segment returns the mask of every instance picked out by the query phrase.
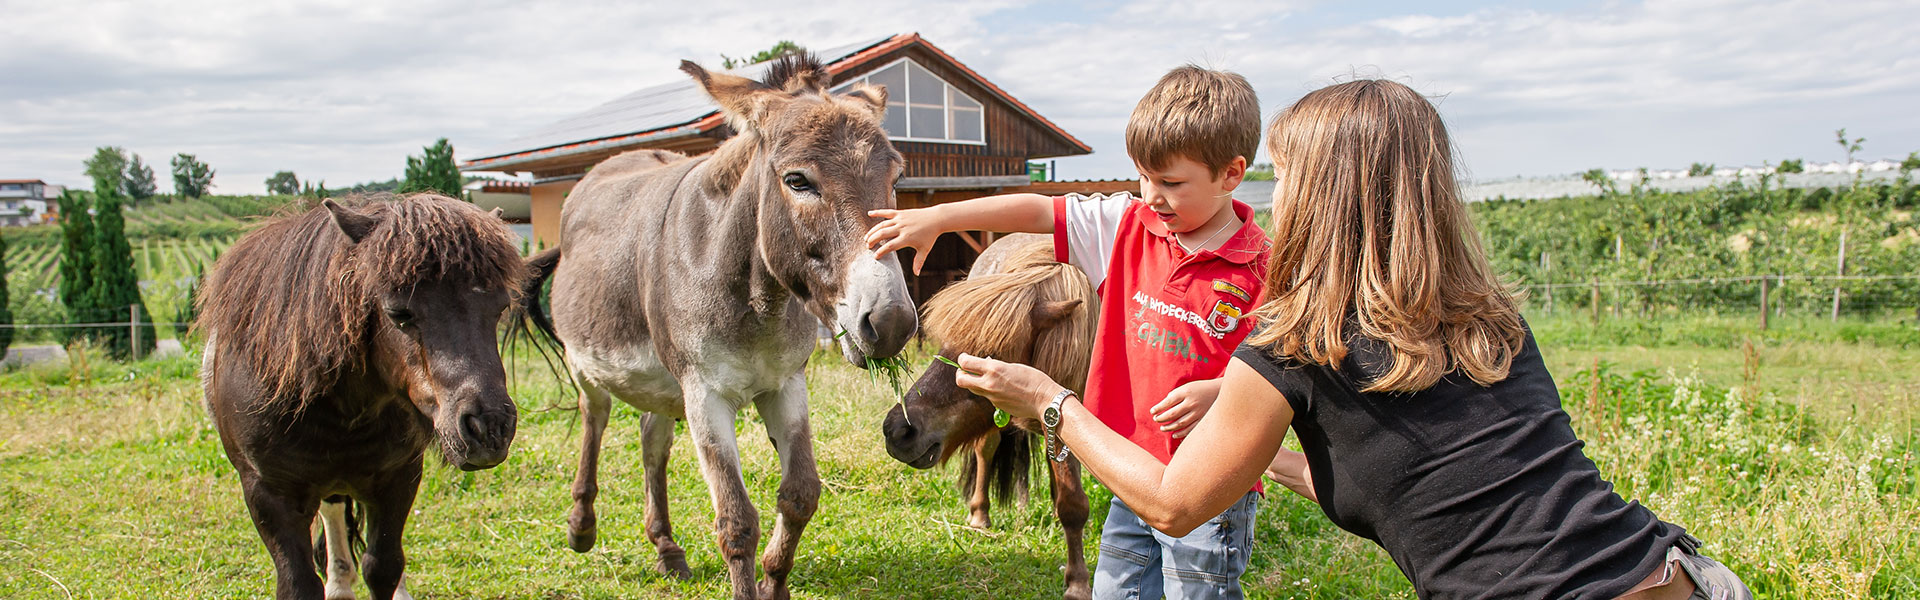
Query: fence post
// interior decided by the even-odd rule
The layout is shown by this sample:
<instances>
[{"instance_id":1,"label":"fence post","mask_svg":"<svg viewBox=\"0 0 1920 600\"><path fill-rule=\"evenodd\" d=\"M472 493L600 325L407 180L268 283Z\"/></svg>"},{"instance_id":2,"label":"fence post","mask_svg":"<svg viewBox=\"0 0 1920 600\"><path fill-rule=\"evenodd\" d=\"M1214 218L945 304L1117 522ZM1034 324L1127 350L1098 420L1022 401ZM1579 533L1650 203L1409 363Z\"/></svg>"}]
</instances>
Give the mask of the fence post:
<instances>
[{"instance_id":1,"label":"fence post","mask_svg":"<svg viewBox=\"0 0 1920 600\"><path fill-rule=\"evenodd\" d=\"M140 322L141 312L139 304L132 304L130 308L131 322L130 326L131 340L131 355L134 360L138 360L141 346L140 333Z\"/></svg>"},{"instance_id":2,"label":"fence post","mask_svg":"<svg viewBox=\"0 0 1920 600\"><path fill-rule=\"evenodd\" d=\"M1591 279L1591 290L1592 324L1597 328L1600 318L1600 290L1597 278Z\"/></svg>"},{"instance_id":3,"label":"fence post","mask_svg":"<svg viewBox=\"0 0 1920 600\"><path fill-rule=\"evenodd\" d=\"M1545 278L1545 288L1546 300L1545 304L1546 314L1551 315L1553 312L1553 289L1551 271L1551 264L1549 254L1543 251L1541 254L1541 261Z\"/></svg>"},{"instance_id":4,"label":"fence post","mask_svg":"<svg viewBox=\"0 0 1920 600\"><path fill-rule=\"evenodd\" d=\"M1848 230L1843 228L1840 238L1837 260L1837 275L1844 277L1846 273L1847 242ZM1840 280L1836 279L1833 291L1832 308L1830 321L1837 322L1841 305L1841 295Z\"/></svg>"},{"instance_id":5,"label":"fence post","mask_svg":"<svg viewBox=\"0 0 1920 600\"><path fill-rule=\"evenodd\" d=\"M1760 322L1760 328L1763 332L1769 328L1769 278L1764 275L1760 277L1760 293L1759 300Z\"/></svg>"}]
</instances>

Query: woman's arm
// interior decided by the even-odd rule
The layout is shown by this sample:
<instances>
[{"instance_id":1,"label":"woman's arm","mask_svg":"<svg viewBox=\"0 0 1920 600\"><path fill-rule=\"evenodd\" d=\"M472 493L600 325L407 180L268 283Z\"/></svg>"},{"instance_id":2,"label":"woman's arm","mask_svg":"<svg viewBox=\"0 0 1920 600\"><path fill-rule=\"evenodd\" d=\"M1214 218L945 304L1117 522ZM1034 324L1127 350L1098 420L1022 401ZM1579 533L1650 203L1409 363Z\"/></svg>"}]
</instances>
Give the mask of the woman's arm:
<instances>
[{"instance_id":1,"label":"woman's arm","mask_svg":"<svg viewBox=\"0 0 1920 600\"><path fill-rule=\"evenodd\" d=\"M1293 415L1290 405L1272 385L1244 363L1234 358L1227 367L1220 395L1167 465L1100 422L1078 402L1068 401L1062 409L1061 436L1083 464L1148 524L1169 535L1182 536L1228 508L1257 483L1262 472L1278 452ZM1054 395L1062 388L1033 368L963 354L955 383L981 394L1014 416L1037 417Z\"/></svg>"},{"instance_id":2,"label":"woman's arm","mask_svg":"<svg viewBox=\"0 0 1920 600\"><path fill-rule=\"evenodd\" d=\"M1318 499L1314 489L1311 472L1304 454L1281 448L1267 468L1266 475L1270 478L1298 494L1317 503Z\"/></svg>"}]
</instances>

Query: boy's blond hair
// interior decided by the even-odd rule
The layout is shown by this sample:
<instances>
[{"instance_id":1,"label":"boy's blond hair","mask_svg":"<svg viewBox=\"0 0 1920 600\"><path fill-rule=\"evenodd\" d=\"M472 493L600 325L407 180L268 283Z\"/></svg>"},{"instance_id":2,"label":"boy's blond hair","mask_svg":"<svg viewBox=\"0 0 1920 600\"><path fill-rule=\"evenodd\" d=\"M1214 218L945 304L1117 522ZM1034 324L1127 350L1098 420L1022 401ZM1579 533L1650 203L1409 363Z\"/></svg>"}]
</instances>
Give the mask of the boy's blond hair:
<instances>
[{"instance_id":1,"label":"boy's blond hair","mask_svg":"<svg viewBox=\"0 0 1920 600\"><path fill-rule=\"evenodd\" d=\"M1131 115L1126 131L1126 143L1129 156L1141 166L1156 170L1165 168L1177 157L1185 157L1206 165L1216 177L1239 156L1251 162L1259 146L1260 132L1260 109L1254 90L1243 77L1235 73L1208 69L1190 64L1171 70L1139 101Z\"/></svg>"},{"instance_id":2,"label":"boy's blond hair","mask_svg":"<svg viewBox=\"0 0 1920 600\"><path fill-rule=\"evenodd\" d=\"M1429 388L1449 373L1460 372L1483 387L1505 379L1527 336L1509 291L1494 275L1466 208L1459 198L1449 137L1437 109L1410 87L1392 81L1362 80L1325 87L1307 95L1273 119L1268 142L1277 173L1272 216L1273 247L1265 286L1267 301L1252 314L1263 327L1246 340L1247 345L1271 347L1275 354L1303 362L1340 367L1346 356L1350 334L1384 341L1393 354L1390 369L1362 389L1368 392L1410 392Z\"/></svg>"}]
</instances>

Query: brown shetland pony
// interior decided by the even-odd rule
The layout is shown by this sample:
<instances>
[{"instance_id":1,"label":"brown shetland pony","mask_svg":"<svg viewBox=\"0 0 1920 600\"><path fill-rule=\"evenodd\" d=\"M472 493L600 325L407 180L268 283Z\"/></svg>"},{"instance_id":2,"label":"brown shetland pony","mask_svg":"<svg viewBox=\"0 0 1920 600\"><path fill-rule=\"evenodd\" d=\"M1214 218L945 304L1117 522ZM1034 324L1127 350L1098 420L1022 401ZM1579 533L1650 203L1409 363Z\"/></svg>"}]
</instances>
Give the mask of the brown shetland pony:
<instances>
[{"instance_id":1,"label":"brown shetland pony","mask_svg":"<svg viewBox=\"0 0 1920 600\"><path fill-rule=\"evenodd\" d=\"M1088 374L1098 300L1085 275L1075 267L1055 261L1050 237L1022 234L1000 239L983 252L965 280L949 285L925 304L923 324L928 334L941 343L940 354L951 359L965 353L1032 365L1075 392L1083 391ZM882 426L889 455L917 469L929 468L964 450L968 452L960 481L970 512L969 525L989 528L989 497L997 497L1003 504L1027 485L1035 438L1042 429L1037 420L1015 419L1006 427L996 427L991 403L955 385L955 368L935 359L886 418ZM1092 597L1082 538L1089 508L1076 458L1059 464L1048 461L1051 495L1067 541L1066 599L1084 599Z\"/></svg>"},{"instance_id":2,"label":"brown shetland pony","mask_svg":"<svg viewBox=\"0 0 1920 600\"><path fill-rule=\"evenodd\" d=\"M322 597L311 530L317 510L325 517L326 599L352 598L353 546L363 544L347 521L350 500L363 505L367 528L361 567L374 598L404 598L402 533L422 475L423 454L432 445L447 463L468 470L489 468L505 460L517 421L495 341L496 328L526 273L503 222L467 202L423 194L381 201L323 202L323 206L277 220L242 238L215 265L198 300L198 327L207 338L201 375L207 403L229 459L237 469L246 505L276 569L276 598L305 599Z\"/></svg>"}]
</instances>

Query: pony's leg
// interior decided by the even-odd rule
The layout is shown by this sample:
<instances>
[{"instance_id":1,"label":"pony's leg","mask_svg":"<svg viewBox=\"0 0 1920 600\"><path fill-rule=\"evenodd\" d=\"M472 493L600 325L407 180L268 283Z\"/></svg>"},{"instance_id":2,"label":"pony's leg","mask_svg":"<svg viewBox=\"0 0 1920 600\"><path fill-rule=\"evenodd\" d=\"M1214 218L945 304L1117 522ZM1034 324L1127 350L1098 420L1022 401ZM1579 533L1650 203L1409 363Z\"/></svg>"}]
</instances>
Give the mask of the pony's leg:
<instances>
[{"instance_id":1,"label":"pony's leg","mask_svg":"<svg viewBox=\"0 0 1920 600\"><path fill-rule=\"evenodd\" d=\"M597 537L597 519L594 509L594 502L598 493L597 470L604 431L608 423L611 407L611 399L609 393L582 382L580 386L579 408L583 426L579 464L571 492L574 502L568 518L568 546L576 552L586 553L595 545Z\"/></svg>"},{"instance_id":2,"label":"pony's leg","mask_svg":"<svg viewBox=\"0 0 1920 600\"><path fill-rule=\"evenodd\" d=\"M1092 596L1089 573L1084 553L1083 535L1089 512L1089 502L1084 490L1080 474L1080 464L1076 458L1069 457L1064 463L1048 460L1051 489L1057 517L1061 523L1067 548L1067 564L1065 570L1066 591L1063 597L1068 600L1090 600Z\"/></svg>"},{"instance_id":3,"label":"pony's leg","mask_svg":"<svg viewBox=\"0 0 1920 600\"><path fill-rule=\"evenodd\" d=\"M322 503L319 511L323 526L327 560L326 565L325 600L354 600L355 596L353 588L356 576L357 557L353 556L352 537L356 532L351 532L347 522L350 503L329 500Z\"/></svg>"},{"instance_id":4,"label":"pony's leg","mask_svg":"<svg viewBox=\"0 0 1920 600\"><path fill-rule=\"evenodd\" d=\"M759 543L759 518L745 487L742 477L735 431L736 410L721 390L707 388L693 372L681 377L688 426L702 473L709 490L715 512L715 526L720 553L727 566L735 600L756 600L753 554Z\"/></svg>"},{"instance_id":5,"label":"pony's leg","mask_svg":"<svg viewBox=\"0 0 1920 600\"><path fill-rule=\"evenodd\" d=\"M642 419L642 441L645 487L645 528L647 537L656 547L659 559L658 569L664 574L681 579L690 579L692 575L681 546L674 540L668 507L667 483L668 477L667 467L674 435L674 418L648 412Z\"/></svg>"},{"instance_id":6,"label":"pony's leg","mask_svg":"<svg viewBox=\"0 0 1920 600\"><path fill-rule=\"evenodd\" d=\"M817 508L821 487L813 452L804 375L796 374L786 381L778 393L764 395L756 400L757 409L766 425L769 437L779 455L783 475L776 495L778 512L773 532L760 563L767 577L761 584L760 597L767 600L786 600L789 596L787 580L801 535Z\"/></svg>"},{"instance_id":7,"label":"pony's leg","mask_svg":"<svg viewBox=\"0 0 1920 600\"><path fill-rule=\"evenodd\" d=\"M242 473L243 496L256 528L274 564L276 574L275 597L280 600L300 600L323 596L323 585L314 567L311 527L318 507L318 499L297 498L269 489L250 473Z\"/></svg>"},{"instance_id":8,"label":"pony's leg","mask_svg":"<svg viewBox=\"0 0 1920 600\"><path fill-rule=\"evenodd\" d=\"M989 432L978 441L972 450L974 457L971 465L974 469L967 492L967 504L969 511L968 527L985 530L991 528L990 507L990 486L993 479L993 459L1001 440L1001 433L997 429Z\"/></svg>"},{"instance_id":9,"label":"pony's leg","mask_svg":"<svg viewBox=\"0 0 1920 600\"><path fill-rule=\"evenodd\" d=\"M367 551L363 559L362 570L372 598L376 600L407 599L402 583L406 559L402 543L405 525L415 498L422 471L422 465L417 461L389 475L374 487L371 497L362 500L366 507L366 525Z\"/></svg>"}]
</instances>

